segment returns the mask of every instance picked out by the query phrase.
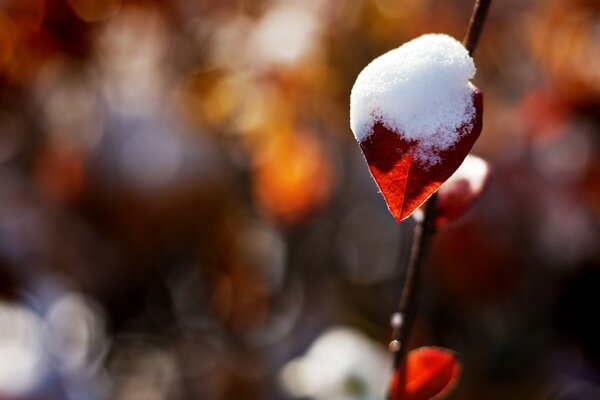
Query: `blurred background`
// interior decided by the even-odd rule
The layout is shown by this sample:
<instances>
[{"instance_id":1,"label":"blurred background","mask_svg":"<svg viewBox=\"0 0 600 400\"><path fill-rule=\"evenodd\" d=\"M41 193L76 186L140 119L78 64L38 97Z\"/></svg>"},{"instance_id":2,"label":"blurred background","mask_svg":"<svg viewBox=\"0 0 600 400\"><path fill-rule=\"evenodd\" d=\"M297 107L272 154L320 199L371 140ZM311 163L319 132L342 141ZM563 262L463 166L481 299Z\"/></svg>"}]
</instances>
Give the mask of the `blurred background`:
<instances>
[{"instance_id":1,"label":"blurred background","mask_svg":"<svg viewBox=\"0 0 600 400\"><path fill-rule=\"evenodd\" d=\"M412 221L397 226L378 192L349 128L349 92L358 73L371 59L423 33L440 32L462 39L472 8L471 0L172 0L0 0L0 400L308 399L321 400L381 399L388 373L389 318L399 299L401 268L411 241ZM506 0L493 2L475 59L478 71L474 82L485 94L484 131L473 152L490 161L494 179L474 209L436 234L424 271L419 312L411 345L445 345L461 354L465 371L453 399L600 399L600 184L600 2L596 0Z\"/></svg>"}]
</instances>

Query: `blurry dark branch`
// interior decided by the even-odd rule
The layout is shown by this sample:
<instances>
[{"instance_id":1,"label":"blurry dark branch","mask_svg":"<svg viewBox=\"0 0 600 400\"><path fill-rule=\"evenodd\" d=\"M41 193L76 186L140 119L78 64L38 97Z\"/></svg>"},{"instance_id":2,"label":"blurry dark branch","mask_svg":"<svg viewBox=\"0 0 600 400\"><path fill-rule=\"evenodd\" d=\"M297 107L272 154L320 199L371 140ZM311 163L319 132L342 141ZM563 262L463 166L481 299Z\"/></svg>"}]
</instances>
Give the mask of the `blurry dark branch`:
<instances>
[{"instance_id":1,"label":"blurry dark branch","mask_svg":"<svg viewBox=\"0 0 600 400\"><path fill-rule=\"evenodd\" d=\"M426 255L430 239L435 231L435 211L438 194L434 193L420 210L416 211L413 216L416 222L410 254L404 276L400 302L397 314L392 317L392 341L389 346L393 354L393 373L406 373L401 368L408 351L408 342L416 313L418 292L418 280L422 263ZM463 44L472 57L475 50L491 0L476 0L474 6L467 32L463 40ZM405 384L405 376L399 381Z\"/></svg>"}]
</instances>

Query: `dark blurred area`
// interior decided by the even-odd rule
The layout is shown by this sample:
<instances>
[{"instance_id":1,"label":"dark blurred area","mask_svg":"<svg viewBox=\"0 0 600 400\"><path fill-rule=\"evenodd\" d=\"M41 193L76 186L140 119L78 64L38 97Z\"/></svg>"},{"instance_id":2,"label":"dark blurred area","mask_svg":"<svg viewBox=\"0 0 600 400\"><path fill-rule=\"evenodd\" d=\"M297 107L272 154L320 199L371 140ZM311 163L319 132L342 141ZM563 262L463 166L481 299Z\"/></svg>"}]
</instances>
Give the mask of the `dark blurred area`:
<instances>
[{"instance_id":1,"label":"dark blurred area","mask_svg":"<svg viewBox=\"0 0 600 400\"><path fill-rule=\"evenodd\" d=\"M444 32L460 39L466 29L473 1L462 0L297 0L172 0L0 0L0 400L310 399L321 400L382 399L388 372L389 317L399 299L401 267L410 246L412 221L397 226L376 189L348 125L349 92L358 73L371 59L425 32ZM494 179L482 199L466 216L442 229L435 238L425 268L413 345L445 345L461 354L465 369L454 399L600 399L600 158L600 1L589 0L494 0L475 58L478 69L475 82L485 95L484 131L473 151L491 162Z\"/></svg>"}]
</instances>

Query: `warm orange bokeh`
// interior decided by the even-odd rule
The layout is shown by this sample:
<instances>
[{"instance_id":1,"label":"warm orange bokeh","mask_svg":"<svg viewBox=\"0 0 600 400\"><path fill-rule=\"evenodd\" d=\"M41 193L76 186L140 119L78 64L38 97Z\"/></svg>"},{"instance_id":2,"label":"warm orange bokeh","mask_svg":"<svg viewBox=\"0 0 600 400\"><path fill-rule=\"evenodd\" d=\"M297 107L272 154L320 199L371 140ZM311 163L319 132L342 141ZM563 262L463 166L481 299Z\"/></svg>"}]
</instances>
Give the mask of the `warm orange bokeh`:
<instances>
[{"instance_id":1,"label":"warm orange bokeh","mask_svg":"<svg viewBox=\"0 0 600 400\"><path fill-rule=\"evenodd\" d=\"M266 217L285 223L293 223L301 220L324 205L331 193L333 175L332 164L322 144L310 134L299 132L294 135L290 134L282 134L265 143L258 156L259 162L254 168L253 179L254 194L258 207Z\"/></svg>"}]
</instances>

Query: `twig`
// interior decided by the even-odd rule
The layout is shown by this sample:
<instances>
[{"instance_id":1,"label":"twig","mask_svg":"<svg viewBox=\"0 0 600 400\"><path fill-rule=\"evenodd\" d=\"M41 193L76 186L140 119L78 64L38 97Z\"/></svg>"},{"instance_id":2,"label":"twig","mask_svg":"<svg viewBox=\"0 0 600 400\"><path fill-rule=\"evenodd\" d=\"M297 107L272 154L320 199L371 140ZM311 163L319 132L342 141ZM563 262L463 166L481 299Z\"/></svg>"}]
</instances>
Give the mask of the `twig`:
<instances>
[{"instance_id":1,"label":"twig","mask_svg":"<svg viewBox=\"0 0 600 400\"><path fill-rule=\"evenodd\" d=\"M434 224L437 193L434 193L425 204L422 211L418 211L413 214L416 224L408 263L404 277L400 303L397 312L392 317L392 340L390 344L390 350L393 355L393 374L406 374L402 366L408 352L408 342L414 321L417 305L418 281L422 263L427 252L429 241L435 230ZM474 6L467 32L463 40L463 44L472 57L475 50L491 0L476 0ZM405 375L399 381L403 388L406 382ZM389 392L387 398L391 399Z\"/></svg>"},{"instance_id":2,"label":"twig","mask_svg":"<svg viewBox=\"0 0 600 400\"><path fill-rule=\"evenodd\" d=\"M435 208L437 200L437 195L433 194L427 202L424 210L419 210L412 215L416 222L409 258L403 281L402 297L398 308L399 312L392 317L393 340L391 344L390 348L393 353L393 368L397 369L406 356L408 338L411 331L417 304L416 299L418 281L420 272L420 267L427 250L430 238L434 231L434 224Z\"/></svg>"},{"instance_id":3,"label":"twig","mask_svg":"<svg viewBox=\"0 0 600 400\"><path fill-rule=\"evenodd\" d=\"M479 39L491 0L476 0L471 17L466 35L463 40L463 44L468 51L469 55L473 56L475 50Z\"/></svg>"}]
</instances>

